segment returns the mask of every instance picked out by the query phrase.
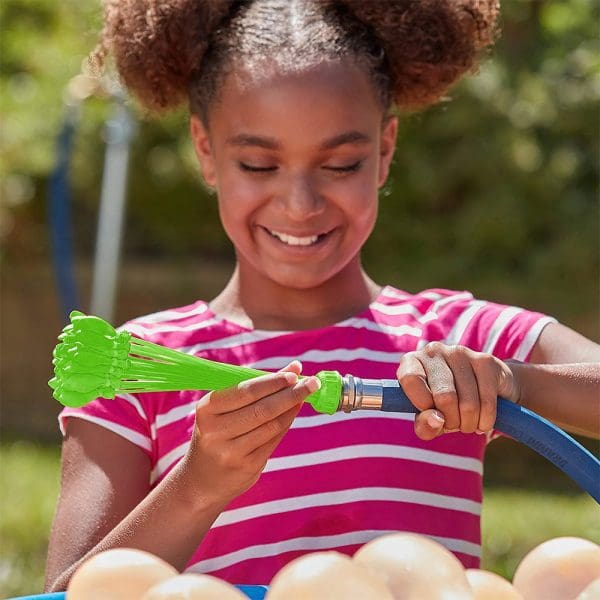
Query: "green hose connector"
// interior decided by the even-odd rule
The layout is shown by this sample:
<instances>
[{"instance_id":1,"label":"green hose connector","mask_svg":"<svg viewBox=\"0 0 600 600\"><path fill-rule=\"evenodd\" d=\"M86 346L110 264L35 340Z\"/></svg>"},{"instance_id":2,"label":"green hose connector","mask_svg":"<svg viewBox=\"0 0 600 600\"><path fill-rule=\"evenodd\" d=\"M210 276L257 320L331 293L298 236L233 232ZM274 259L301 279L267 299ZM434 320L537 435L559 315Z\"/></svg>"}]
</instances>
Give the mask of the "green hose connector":
<instances>
[{"instance_id":1,"label":"green hose connector","mask_svg":"<svg viewBox=\"0 0 600 600\"><path fill-rule=\"evenodd\" d=\"M321 381L321 388L309 396L307 400L317 412L328 414L333 414L338 410L342 391L342 379L340 374L336 371L328 371L324 370L319 372L316 376Z\"/></svg>"}]
</instances>

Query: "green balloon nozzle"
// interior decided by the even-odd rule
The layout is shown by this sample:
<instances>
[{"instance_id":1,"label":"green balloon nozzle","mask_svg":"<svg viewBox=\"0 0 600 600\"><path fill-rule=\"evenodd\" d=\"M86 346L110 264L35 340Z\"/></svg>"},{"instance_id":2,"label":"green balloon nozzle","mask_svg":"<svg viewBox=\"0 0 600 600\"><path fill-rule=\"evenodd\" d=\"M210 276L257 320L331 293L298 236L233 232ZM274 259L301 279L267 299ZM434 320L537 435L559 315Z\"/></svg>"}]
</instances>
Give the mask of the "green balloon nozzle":
<instances>
[{"instance_id":1,"label":"green balloon nozzle","mask_svg":"<svg viewBox=\"0 0 600 600\"><path fill-rule=\"evenodd\" d=\"M125 331L119 332L103 319L74 310L70 315L71 322L66 326L58 337L60 342L53 351L54 376L49 382L54 398L65 406L80 407L99 397L111 399L119 393L132 393L193 390L218 390L234 386L245 380L262 375L268 372L249 368L225 364L193 356L137 338ZM317 374L322 387L306 399L317 412L331 414L338 410L342 391L342 378L337 371L322 371Z\"/></svg>"},{"instance_id":2,"label":"green balloon nozzle","mask_svg":"<svg viewBox=\"0 0 600 600\"><path fill-rule=\"evenodd\" d=\"M317 412L329 414L333 414L338 410L342 393L342 378L338 371L327 371L323 370L316 374L321 383L321 388L309 396L307 400Z\"/></svg>"}]
</instances>

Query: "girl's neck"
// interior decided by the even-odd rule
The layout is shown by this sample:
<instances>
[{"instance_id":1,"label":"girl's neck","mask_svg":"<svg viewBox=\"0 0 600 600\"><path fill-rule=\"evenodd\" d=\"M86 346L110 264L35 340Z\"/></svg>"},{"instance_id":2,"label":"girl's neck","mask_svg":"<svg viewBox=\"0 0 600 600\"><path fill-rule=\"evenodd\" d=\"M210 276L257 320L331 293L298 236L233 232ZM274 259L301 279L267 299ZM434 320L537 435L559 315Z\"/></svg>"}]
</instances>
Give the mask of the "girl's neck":
<instances>
[{"instance_id":1,"label":"girl's neck","mask_svg":"<svg viewBox=\"0 0 600 600\"><path fill-rule=\"evenodd\" d=\"M259 279L254 272L251 277L246 277L237 266L225 289L210 303L211 310L221 317L252 329L287 331L313 329L327 326L353 316L366 309L377 297L381 291L381 287L369 278L358 263L353 273L343 272L319 286L308 289L297 289L282 286L268 279Z\"/></svg>"}]
</instances>

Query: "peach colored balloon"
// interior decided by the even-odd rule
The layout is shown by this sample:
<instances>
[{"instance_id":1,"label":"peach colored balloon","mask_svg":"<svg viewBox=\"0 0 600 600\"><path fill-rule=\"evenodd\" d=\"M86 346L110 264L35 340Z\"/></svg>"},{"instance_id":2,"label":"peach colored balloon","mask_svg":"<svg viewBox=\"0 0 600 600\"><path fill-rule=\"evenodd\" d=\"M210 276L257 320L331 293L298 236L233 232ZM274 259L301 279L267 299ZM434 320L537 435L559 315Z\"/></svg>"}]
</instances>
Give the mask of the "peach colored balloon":
<instances>
[{"instance_id":1,"label":"peach colored balloon","mask_svg":"<svg viewBox=\"0 0 600 600\"><path fill-rule=\"evenodd\" d=\"M379 537L362 546L354 555L353 560L361 564L365 564L378 574L391 590L395 600L455 600L472 599L473 595L461 562L448 550L437 542L425 536L409 533L395 533Z\"/></svg>"},{"instance_id":2,"label":"peach colored balloon","mask_svg":"<svg viewBox=\"0 0 600 600\"><path fill-rule=\"evenodd\" d=\"M575 537L560 537L543 542L528 553L519 564L513 578L513 585L523 596L525 600L575 600L588 584L600 576L600 546L588 540Z\"/></svg>"},{"instance_id":3,"label":"peach colored balloon","mask_svg":"<svg viewBox=\"0 0 600 600\"><path fill-rule=\"evenodd\" d=\"M202 574L182 574L163 581L149 589L144 595L142 600L247 600L247 596L230 584L213 576Z\"/></svg>"},{"instance_id":4,"label":"peach colored balloon","mask_svg":"<svg viewBox=\"0 0 600 600\"><path fill-rule=\"evenodd\" d=\"M591 583L578 595L576 600L600 600L600 576Z\"/></svg>"},{"instance_id":5,"label":"peach colored balloon","mask_svg":"<svg viewBox=\"0 0 600 600\"><path fill-rule=\"evenodd\" d=\"M266 596L266 600L348 600L352 599L363 600L393 600L393 596L382 581L366 567L356 563L347 556L335 551L324 551L311 553L295 559L282 568L273 578Z\"/></svg>"},{"instance_id":6,"label":"peach colored balloon","mask_svg":"<svg viewBox=\"0 0 600 600\"><path fill-rule=\"evenodd\" d=\"M159 582L177 575L177 570L166 562L150 553L134 549L116 548L99 553L81 564L71 579L67 589L67 600L105 600L109 598L113 600L139 600L147 590Z\"/></svg>"},{"instance_id":7,"label":"peach colored balloon","mask_svg":"<svg viewBox=\"0 0 600 600\"><path fill-rule=\"evenodd\" d=\"M475 600L523 600L522 595L515 589L511 583L499 575L486 570L476 569L467 569L465 572L470 585L473 591Z\"/></svg>"}]
</instances>

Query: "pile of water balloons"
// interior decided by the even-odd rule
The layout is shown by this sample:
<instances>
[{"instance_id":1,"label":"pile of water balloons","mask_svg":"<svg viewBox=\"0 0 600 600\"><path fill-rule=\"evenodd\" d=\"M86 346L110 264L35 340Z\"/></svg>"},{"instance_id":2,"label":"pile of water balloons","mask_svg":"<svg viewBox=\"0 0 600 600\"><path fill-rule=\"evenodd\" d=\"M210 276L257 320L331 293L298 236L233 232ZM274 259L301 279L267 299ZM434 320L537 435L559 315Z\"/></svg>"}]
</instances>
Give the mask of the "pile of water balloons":
<instances>
[{"instance_id":1,"label":"pile of water balloons","mask_svg":"<svg viewBox=\"0 0 600 600\"><path fill-rule=\"evenodd\" d=\"M352 557L333 551L313 552L292 560L276 574L266 593L265 600L538 600L592 600L600 598L600 546L586 539L574 537L555 538L542 543L530 551L518 564L512 583L495 573L478 569L464 569L459 560L441 544L425 536L408 533L395 533L382 536L363 545ZM120 547L97 554L82 564L72 578L67 591L67 600L88 600L92 598L108 598L118 600L247 600L247 596L236 587L213 576L201 574L180 574L163 560L149 553Z\"/></svg>"}]
</instances>

